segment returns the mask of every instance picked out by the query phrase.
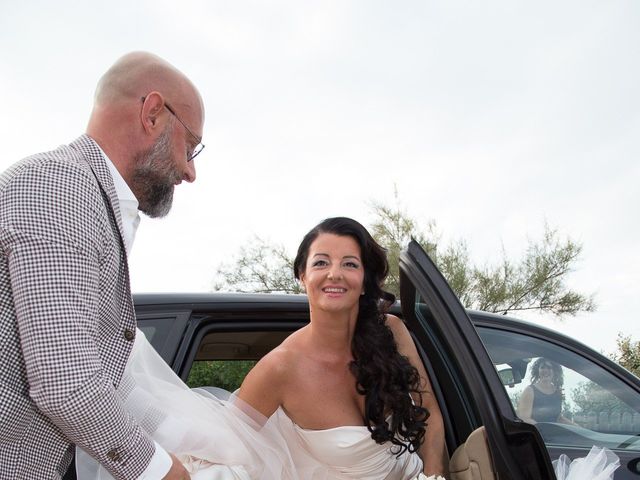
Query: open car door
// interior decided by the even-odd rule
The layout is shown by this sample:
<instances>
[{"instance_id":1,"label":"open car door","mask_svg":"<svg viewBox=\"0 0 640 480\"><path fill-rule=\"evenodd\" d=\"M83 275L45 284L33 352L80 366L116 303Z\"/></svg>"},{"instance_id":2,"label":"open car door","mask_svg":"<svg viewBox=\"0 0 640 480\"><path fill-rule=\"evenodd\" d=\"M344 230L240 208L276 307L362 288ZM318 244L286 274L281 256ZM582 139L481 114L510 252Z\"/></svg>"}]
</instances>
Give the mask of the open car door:
<instances>
[{"instance_id":1,"label":"open car door","mask_svg":"<svg viewBox=\"0 0 640 480\"><path fill-rule=\"evenodd\" d=\"M547 450L540 435L535 427L521 421L517 418L493 364L482 342L459 300L429 257L416 242L412 241L400 257L401 302L404 319L415 340L428 372L443 415L447 444L452 455L451 479L495 480L555 480L555 476Z\"/></svg>"}]
</instances>

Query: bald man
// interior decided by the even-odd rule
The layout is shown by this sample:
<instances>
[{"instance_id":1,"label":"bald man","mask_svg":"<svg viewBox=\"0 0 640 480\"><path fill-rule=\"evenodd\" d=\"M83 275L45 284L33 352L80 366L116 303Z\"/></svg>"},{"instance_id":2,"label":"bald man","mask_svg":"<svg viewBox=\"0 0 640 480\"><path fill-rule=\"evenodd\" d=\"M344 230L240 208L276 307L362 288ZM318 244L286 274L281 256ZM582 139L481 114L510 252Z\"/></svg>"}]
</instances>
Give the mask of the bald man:
<instances>
[{"instance_id":1,"label":"bald man","mask_svg":"<svg viewBox=\"0 0 640 480\"><path fill-rule=\"evenodd\" d=\"M0 419L0 479L60 479L68 472L76 444L100 462L116 479L184 479L190 476L174 456L162 450L124 410L116 390L136 336L136 322L130 289L127 259L139 221L138 210L151 217L162 217L170 211L175 185L196 180L193 158L202 150L203 102L196 88L183 74L158 56L138 51L120 58L99 81L87 132L72 143L49 152L33 155L11 166L0 178Z\"/></svg>"}]
</instances>

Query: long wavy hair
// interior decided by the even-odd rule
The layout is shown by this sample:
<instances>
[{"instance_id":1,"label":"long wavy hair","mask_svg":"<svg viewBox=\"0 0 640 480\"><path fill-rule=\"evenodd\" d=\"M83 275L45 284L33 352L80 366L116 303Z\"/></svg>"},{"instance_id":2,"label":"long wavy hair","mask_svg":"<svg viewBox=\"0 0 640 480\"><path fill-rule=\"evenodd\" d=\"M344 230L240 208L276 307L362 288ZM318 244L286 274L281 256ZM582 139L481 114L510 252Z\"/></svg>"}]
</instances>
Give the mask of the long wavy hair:
<instances>
[{"instance_id":1,"label":"long wavy hair","mask_svg":"<svg viewBox=\"0 0 640 480\"><path fill-rule=\"evenodd\" d=\"M539 357L532 365L531 370L531 383L534 384L540 379L540 368L542 364L547 364L551 366L552 372L552 383L554 384L558 391L562 392L563 385L564 381L564 376L562 366L555 362L550 360L543 357Z\"/></svg>"},{"instance_id":2,"label":"long wavy hair","mask_svg":"<svg viewBox=\"0 0 640 480\"><path fill-rule=\"evenodd\" d=\"M390 442L397 446L398 456L407 450L414 453L423 441L429 410L413 403L410 393L417 393L421 398L419 373L406 357L399 353L392 332L386 323L386 313L395 300L395 296L381 288L388 273L388 263L385 249L378 244L364 227L356 221L345 217L334 217L323 221L306 234L299 247L294 263L295 278L300 279L306 267L310 246L321 233L328 233L352 238L359 244L364 271L364 294L360 296L357 320L351 347L353 358L350 369L356 380L356 389L365 399L364 423L371 433L372 438L379 444Z\"/></svg>"}]
</instances>

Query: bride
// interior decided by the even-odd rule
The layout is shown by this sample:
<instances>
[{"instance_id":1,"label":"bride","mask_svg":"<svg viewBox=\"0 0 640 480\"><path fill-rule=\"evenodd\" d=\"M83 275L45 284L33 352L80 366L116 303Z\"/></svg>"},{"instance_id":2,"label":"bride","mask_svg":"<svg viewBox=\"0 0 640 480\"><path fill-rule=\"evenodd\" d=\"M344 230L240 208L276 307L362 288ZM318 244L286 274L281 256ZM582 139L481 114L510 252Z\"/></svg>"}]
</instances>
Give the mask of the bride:
<instances>
[{"instance_id":1,"label":"bride","mask_svg":"<svg viewBox=\"0 0 640 480\"><path fill-rule=\"evenodd\" d=\"M292 432L287 439L296 460L303 457L326 466L326 479L409 479L421 474L444 474L445 449L442 417L413 341L401 320L383 311L394 302L394 297L381 289L389 268L385 252L362 225L348 218L330 218L319 224L304 237L294 262L294 274L306 290L310 308L310 323L291 335L278 347L263 358L246 377L237 396L266 417L275 415L283 431Z\"/></svg>"},{"instance_id":2,"label":"bride","mask_svg":"<svg viewBox=\"0 0 640 480\"><path fill-rule=\"evenodd\" d=\"M322 222L304 237L294 263L295 274L306 290L309 300L311 321L261 360L247 376L238 393L228 401L222 401L204 391L195 393L182 382L156 353L140 331L118 390L128 410L156 442L175 455L185 464L193 479L220 480L290 479L294 480L371 479L407 480L445 472L445 449L442 418L425 371L409 333L401 320L384 312L395 298L381 289L389 267L385 253L361 224L348 218L332 218ZM85 452L77 451L78 479L108 479L113 478Z\"/></svg>"}]
</instances>

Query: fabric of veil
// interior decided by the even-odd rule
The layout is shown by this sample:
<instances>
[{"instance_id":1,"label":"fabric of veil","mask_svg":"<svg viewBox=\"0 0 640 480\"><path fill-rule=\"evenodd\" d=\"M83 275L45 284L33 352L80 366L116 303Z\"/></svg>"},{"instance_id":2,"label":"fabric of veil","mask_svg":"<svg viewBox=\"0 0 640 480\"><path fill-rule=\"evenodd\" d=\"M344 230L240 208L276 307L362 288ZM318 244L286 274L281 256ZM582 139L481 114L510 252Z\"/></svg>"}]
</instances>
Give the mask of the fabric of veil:
<instances>
[{"instance_id":1,"label":"fabric of veil","mask_svg":"<svg viewBox=\"0 0 640 480\"><path fill-rule=\"evenodd\" d=\"M191 389L183 383L147 341L142 331L138 330L134 347L118 390L126 409L153 439L182 461L194 480L260 480L312 478L322 478L302 473L303 465L298 465L298 471L294 468L289 447L278 427L235 396L223 401L203 390ZM114 478L84 451L77 449L76 466L79 479L107 480Z\"/></svg>"},{"instance_id":2,"label":"fabric of veil","mask_svg":"<svg viewBox=\"0 0 640 480\"><path fill-rule=\"evenodd\" d=\"M593 446L587 456L583 458L579 458L572 461L565 455L561 455L559 459L553 462L554 469L558 480L612 480L614 477L614 472L620 465L619 458L609 449Z\"/></svg>"},{"instance_id":3,"label":"fabric of veil","mask_svg":"<svg viewBox=\"0 0 640 480\"><path fill-rule=\"evenodd\" d=\"M280 408L269 420L233 394L226 402L202 389L189 389L155 351L142 332L138 329L134 347L117 391L126 409L152 438L166 450L174 454L185 465L193 480L328 480L357 477L343 475L334 468L313 458L300 444L291 421ZM112 476L87 453L78 448L76 452L76 469L79 480L113 480ZM372 478L380 479L380 474L392 480L406 480L408 476L401 474L389 476L379 471ZM411 478L422 480L440 480L420 474L411 474Z\"/></svg>"}]
</instances>

